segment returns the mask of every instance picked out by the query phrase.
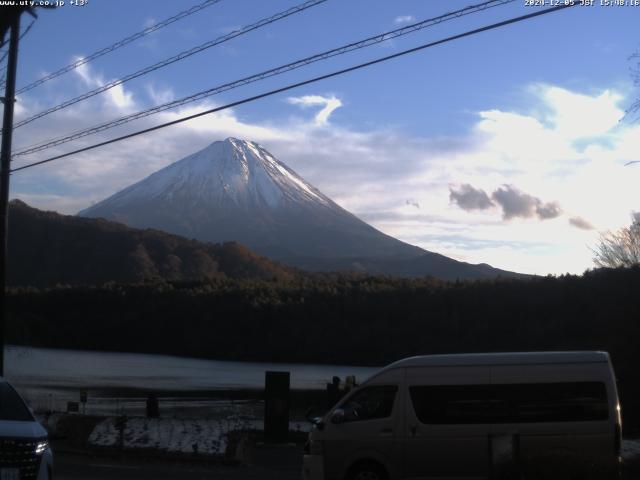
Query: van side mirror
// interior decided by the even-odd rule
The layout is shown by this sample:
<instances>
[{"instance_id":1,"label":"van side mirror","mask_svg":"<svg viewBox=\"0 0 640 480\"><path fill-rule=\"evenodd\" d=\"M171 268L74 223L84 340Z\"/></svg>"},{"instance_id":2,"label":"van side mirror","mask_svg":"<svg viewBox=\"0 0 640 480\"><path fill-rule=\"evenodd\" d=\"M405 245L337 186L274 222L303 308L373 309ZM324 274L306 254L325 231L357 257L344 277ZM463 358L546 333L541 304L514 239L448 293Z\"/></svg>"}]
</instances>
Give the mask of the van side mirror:
<instances>
[{"instance_id":1,"label":"van side mirror","mask_svg":"<svg viewBox=\"0 0 640 480\"><path fill-rule=\"evenodd\" d=\"M311 423L319 430L323 430L324 428L324 424L322 420L322 417L318 416L314 416L314 413L318 411L317 407L316 407L311 406L306 412L305 416L307 420Z\"/></svg>"},{"instance_id":2,"label":"van side mirror","mask_svg":"<svg viewBox=\"0 0 640 480\"><path fill-rule=\"evenodd\" d=\"M343 409L339 408L336 408L332 414L331 419L331 423L335 424L339 424L344 422L345 420L345 413Z\"/></svg>"}]
</instances>

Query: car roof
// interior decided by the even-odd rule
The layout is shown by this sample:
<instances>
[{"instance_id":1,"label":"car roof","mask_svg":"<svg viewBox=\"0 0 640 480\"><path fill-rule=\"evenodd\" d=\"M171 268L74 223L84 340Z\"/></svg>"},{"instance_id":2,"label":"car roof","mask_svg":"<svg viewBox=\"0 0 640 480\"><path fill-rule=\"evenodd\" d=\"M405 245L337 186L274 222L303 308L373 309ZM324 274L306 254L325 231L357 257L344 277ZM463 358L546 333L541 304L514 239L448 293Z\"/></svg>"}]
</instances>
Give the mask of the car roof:
<instances>
[{"instance_id":1,"label":"car roof","mask_svg":"<svg viewBox=\"0 0 640 480\"><path fill-rule=\"evenodd\" d=\"M564 363L604 363L609 362L609 356L607 352L601 351L552 351L548 352L518 352L484 353L446 354L416 356L403 359L388 365L384 370L403 367L434 366L509 365L545 364Z\"/></svg>"}]
</instances>

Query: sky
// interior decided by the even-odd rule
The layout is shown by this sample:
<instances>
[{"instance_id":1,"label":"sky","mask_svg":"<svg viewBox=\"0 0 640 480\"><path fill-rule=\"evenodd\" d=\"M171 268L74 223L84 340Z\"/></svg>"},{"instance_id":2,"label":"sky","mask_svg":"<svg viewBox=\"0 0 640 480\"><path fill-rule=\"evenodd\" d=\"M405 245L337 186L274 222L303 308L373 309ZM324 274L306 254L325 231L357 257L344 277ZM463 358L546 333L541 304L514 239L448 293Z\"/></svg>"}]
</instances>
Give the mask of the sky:
<instances>
[{"instance_id":1,"label":"sky","mask_svg":"<svg viewBox=\"0 0 640 480\"><path fill-rule=\"evenodd\" d=\"M593 266L593 251L602 232L628 226L639 207L640 164L624 165L640 158L640 121L625 113L640 95L633 76L638 63L640 7L598 5L578 6L430 48L407 56L144 135L12 174L11 195L38 208L73 214L217 140L231 136L257 142L340 205L387 234L407 242L469 263L487 263L503 269L538 274L582 273ZM14 130L14 150L141 110L339 46L449 12L477 2L453 0L331 0L231 40ZM16 122L149 65L297 5L296 0L222 0L207 8L17 97ZM17 88L197 4L197 0L166 1L90 0L83 6L65 5L55 10L39 10L39 18L21 42ZM540 9L517 1L430 27L405 36L242 87L35 154L13 158L16 167L329 72ZM31 22L23 16L23 29Z\"/></svg>"}]
</instances>

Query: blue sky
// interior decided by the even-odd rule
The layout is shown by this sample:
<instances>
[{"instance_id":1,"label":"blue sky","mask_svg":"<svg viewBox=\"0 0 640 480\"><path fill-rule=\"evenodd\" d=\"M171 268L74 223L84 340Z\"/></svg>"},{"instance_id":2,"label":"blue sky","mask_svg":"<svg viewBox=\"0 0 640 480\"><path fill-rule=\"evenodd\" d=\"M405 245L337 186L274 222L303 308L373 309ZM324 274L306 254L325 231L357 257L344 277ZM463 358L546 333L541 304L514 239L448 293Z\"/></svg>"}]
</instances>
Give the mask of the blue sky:
<instances>
[{"instance_id":1,"label":"blue sky","mask_svg":"<svg viewBox=\"0 0 640 480\"><path fill-rule=\"evenodd\" d=\"M640 7L592 7L576 7L448 44L244 106L174 128L13 175L12 195L39 207L72 214L213 141L229 136L256 140L334 200L383 231L416 245L473 263L486 262L502 268L531 273L579 273L592 266L590 246L595 245L599 232L629 224L631 213L640 207L635 188L640 167L623 167L624 162L640 158L638 123L620 120L635 97L630 58L640 44L637 29ZM330 1L130 82L97 97L16 130L14 149L176 98L356 40L467 6L473 2L456 0ZM297 4L292 1L226 0L19 97L16 114L18 120L116 78ZM92 0L84 7L65 6L55 11L44 11L21 45L18 87L188 7L196 1ZM333 70L535 10L518 1L238 89L83 140L73 146L81 146ZM69 150L71 143L27 158L32 161Z\"/></svg>"}]
</instances>

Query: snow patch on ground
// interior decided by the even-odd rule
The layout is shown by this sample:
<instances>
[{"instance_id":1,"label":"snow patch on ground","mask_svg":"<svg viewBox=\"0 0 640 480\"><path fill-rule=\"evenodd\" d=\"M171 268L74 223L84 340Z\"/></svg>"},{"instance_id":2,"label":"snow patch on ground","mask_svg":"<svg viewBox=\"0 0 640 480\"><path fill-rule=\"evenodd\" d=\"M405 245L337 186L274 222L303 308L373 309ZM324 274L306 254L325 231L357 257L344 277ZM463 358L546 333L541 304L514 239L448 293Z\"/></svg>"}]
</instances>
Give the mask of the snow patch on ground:
<instances>
[{"instance_id":1,"label":"snow patch on ground","mask_svg":"<svg viewBox=\"0 0 640 480\"><path fill-rule=\"evenodd\" d=\"M107 418L95 427L89 438L89 445L104 447L114 447L119 446L122 437L123 449L150 449L169 452L194 453L213 455L223 455L227 447L227 435L234 431L261 430L263 426L263 421L245 418L238 416L234 416L224 419L162 419L130 418L123 420L113 417ZM303 422L290 422L290 431L310 431L310 424Z\"/></svg>"}]
</instances>

